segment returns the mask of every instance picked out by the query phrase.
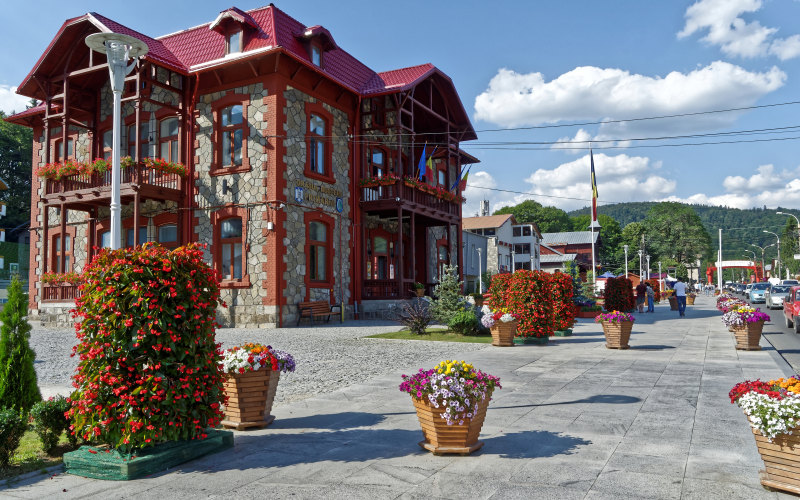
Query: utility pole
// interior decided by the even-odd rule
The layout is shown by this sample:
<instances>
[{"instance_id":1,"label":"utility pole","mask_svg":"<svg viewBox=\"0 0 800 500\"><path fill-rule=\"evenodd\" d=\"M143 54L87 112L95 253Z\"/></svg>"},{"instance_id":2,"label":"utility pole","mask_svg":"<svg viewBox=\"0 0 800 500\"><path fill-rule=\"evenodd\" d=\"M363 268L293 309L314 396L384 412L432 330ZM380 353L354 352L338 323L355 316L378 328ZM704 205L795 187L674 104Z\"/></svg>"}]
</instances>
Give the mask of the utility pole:
<instances>
[{"instance_id":1,"label":"utility pole","mask_svg":"<svg viewBox=\"0 0 800 500\"><path fill-rule=\"evenodd\" d=\"M649 281L650 277L650 254L646 255L647 265L647 278Z\"/></svg>"},{"instance_id":2,"label":"utility pole","mask_svg":"<svg viewBox=\"0 0 800 500\"><path fill-rule=\"evenodd\" d=\"M717 267L718 275L718 289L721 293L723 284L722 271L723 273L722 260L723 255L722 252L722 228L719 228L719 246Z\"/></svg>"},{"instance_id":3,"label":"utility pole","mask_svg":"<svg viewBox=\"0 0 800 500\"><path fill-rule=\"evenodd\" d=\"M479 261L478 263L479 267L479 293L483 293L482 284L482 249L480 248L476 248L476 252L478 253Z\"/></svg>"},{"instance_id":4,"label":"utility pole","mask_svg":"<svg viewBox=\"0 0 800 500\"><path fill-rule=\"evenodd\" d=\"M663 292L664 288L662 272L662 265L661 261L658 262L659 268L659 280L660 288Z\"/></svg>"},{"instance_id":5,"label":"utility pole","mask_svg":"<svg viewBox=\"0 0 800 500\"><path fill-rule=\"evenodd\" d=\"M639 278L641 282L642 272L642 260L643 252L640 248L638 251L639 261Z\"/></svg>"}]
</instances>

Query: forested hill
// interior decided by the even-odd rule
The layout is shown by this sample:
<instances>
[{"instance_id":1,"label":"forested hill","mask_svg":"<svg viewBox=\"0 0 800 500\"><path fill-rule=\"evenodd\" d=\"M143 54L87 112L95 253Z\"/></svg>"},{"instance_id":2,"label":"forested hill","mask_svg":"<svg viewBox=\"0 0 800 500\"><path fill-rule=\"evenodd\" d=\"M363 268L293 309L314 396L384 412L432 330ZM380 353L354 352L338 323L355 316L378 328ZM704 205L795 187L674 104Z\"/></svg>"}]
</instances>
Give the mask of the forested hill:
<instances>
[{"instance_id":1,"label":"forested hill","mask_svg":"<svg viewBox=\"0 0 800 500\"><path fill-rule=\"evenodd\" d=\"M698 205L687 205L695 210L712 239L714 249L718 248L718 229L723 228L723 251L727 258L735 259L742 258L746 255L745 249L755 249L749 244L753 243L763 246L776 242L775 236L762 232L768 230L780 234L783 246L787 243L784 238L784 230L788 222L794 223L794 219L788 216L775 214L778 210L800 216L800 211L780 208L775 209L755 208L746 210L716 206ZM644 220L648 212L655 202L631 202L598 206L598 212L611 216L623 227L632 222L640 222ZM584 215L589 214L589 207L569 212L570 216Z\"/></svg>"}]
</instances>

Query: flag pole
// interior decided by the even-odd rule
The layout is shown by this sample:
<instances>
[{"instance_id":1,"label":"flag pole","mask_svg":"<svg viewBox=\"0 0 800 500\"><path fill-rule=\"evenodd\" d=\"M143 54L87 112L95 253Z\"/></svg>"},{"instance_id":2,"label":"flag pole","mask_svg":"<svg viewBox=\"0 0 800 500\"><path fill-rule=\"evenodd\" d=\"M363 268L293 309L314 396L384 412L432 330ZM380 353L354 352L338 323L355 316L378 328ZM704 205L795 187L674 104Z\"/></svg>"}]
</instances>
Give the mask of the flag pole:
<instances>
[{"instance_id":1,"label":"flag pole","mask_svg":"<svg viewBox=\"0 0 800 500\"><path fill-rule=\"evenodd\" d=\"M590 147L590 159L592 195L593 198L592 203L592 212L590 225L591 231L591 241L592 263L592 281L593 279L592 287L593 293L596 293L596 273L595 250L595 243L594 234L597 217L596 202L596 194L597 194L595 173L594 171L593 154Z\"/></svg>"}]
</instances>

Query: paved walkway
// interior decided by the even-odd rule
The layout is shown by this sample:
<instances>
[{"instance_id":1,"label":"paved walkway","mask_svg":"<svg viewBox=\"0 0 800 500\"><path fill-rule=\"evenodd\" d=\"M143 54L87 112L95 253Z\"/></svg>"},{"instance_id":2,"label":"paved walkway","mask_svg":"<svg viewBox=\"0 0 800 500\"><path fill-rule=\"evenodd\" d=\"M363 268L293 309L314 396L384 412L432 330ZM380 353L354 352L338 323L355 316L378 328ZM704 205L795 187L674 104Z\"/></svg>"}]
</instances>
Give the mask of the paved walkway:
<instances>
[{"instance_id":1,"label":"paved walkway","mask_svg":"<svg viewBox=\"0 0 800 500\"><path fill-rule=\"evenodd\" d=\"M572 337L552 339L548 346L489 347L463 356L479 368L501 377L503 388L495 393L481 436L486 445L471 456L433 456L416 446L422 436L409 396L398 391L401 372L392 372L327 395L275 408L276 422L265 430L236 433L235 448L148 478L122 483L99 481L62 474L28 478L0 492L0 497L20 498L75 497L160 499L216 497L233 498L554 498L700 498L751 499L784 497L761 488L757 471L763 467L743 413L727 399L730 388L740 380L790 375L789 369L763 339L761 352L735 351L732 335L724 328L710 298L700 296L682 320L666 306L658 306L655 314L638 314L629 351L606 350L600 326L581 319ZM457 343L451 356L460 360ZM405 374L419 369L410 365Z\"/></svg>"}]
</instances>

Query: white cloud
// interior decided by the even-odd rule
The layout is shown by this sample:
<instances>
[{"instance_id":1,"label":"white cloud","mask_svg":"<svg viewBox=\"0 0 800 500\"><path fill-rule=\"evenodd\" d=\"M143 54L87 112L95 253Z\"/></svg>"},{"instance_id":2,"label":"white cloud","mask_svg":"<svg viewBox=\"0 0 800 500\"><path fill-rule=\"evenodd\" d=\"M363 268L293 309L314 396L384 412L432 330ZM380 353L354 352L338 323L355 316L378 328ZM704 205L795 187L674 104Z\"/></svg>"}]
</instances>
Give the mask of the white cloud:
<instances>
[{"instance_id":1,"label":"white cloud","mask_svg":"<svg viewBox=\"0 0 800 500\"><path fill-rule=\"evenodd\" d=\"M796 35L785 38L773 37L779 29L762 26L758 21L747 22L740 15L758 12L763 6L763 0L700 0L688 7L685 13L686 23L683 29L677 34L678 38L685 38L697 32L708 31L702 40L712 45L718 46L725 55L750 58L774 55L783 60L789 59L800 55L800 38Z\"/></svg>"},{"instance_id":2,"label":"white cloud","mask_svg":"<svg viewBox=\"0 0 800 500\"><path fill-rule=\"evenodd\" d=\"M763 165L756 168L756 173L746 178L742 176L728 176L722 181L726 192L722 194L710 196L702 193L698 193L685 198L669 197L670 200L711 205L718 205L744 209L765 206L769 208L783 207L796 209L800 208L800 167L790 170L785 169L778 171L771 165Z\"/></svg>"},{"instance_id":3,"label":"white cloud","mask_svg":"<svg viewBox=\"0 0 800 500\"><path fill-rule=\"evenodd\" d=\"M776 66L762 73L749 71L721 60L687 73L672 72L663 77L654 77L630 73L621 69L589 67L578 67L547 83L541 73L520 74L503 67L490 81L487 90L477 96L475 102L475 118L507 127L534 125L570 120L643 117L684 113L707 109L720 109L729 107L732 102L739 106L750 106L760 98L784 85L787 75ZM735 115L727 113L711 118L714 128L735 121ZM688 119L681 120L684 131Z\"/></svg>"},{"instance_id":4,"label":"white cloud","mask_svg":"<svg viewBox=\"0 0 800 500\"><path fill-rule=\"evenodd\" d=\"M0 84L0 110L4 112L8 115L14 112L19 112L25 110L30 100L30 98L16 94L17 86L12 87Z\"/></svg>"},{"instance_id":5,"label":"white cloud","mask_svg":"<svg viewBox=\"0 0 800 500\"><path fill-rule=\"evenodd\" d=\"M556 149L563 150L570 154L583 154L583 148L587 147L592 139L592 135L587 131L582 128L576 132L575 136L571 138L567 136L558 139L556 143L551 146L551 149Z\"/></svg>"}]
</instances>

